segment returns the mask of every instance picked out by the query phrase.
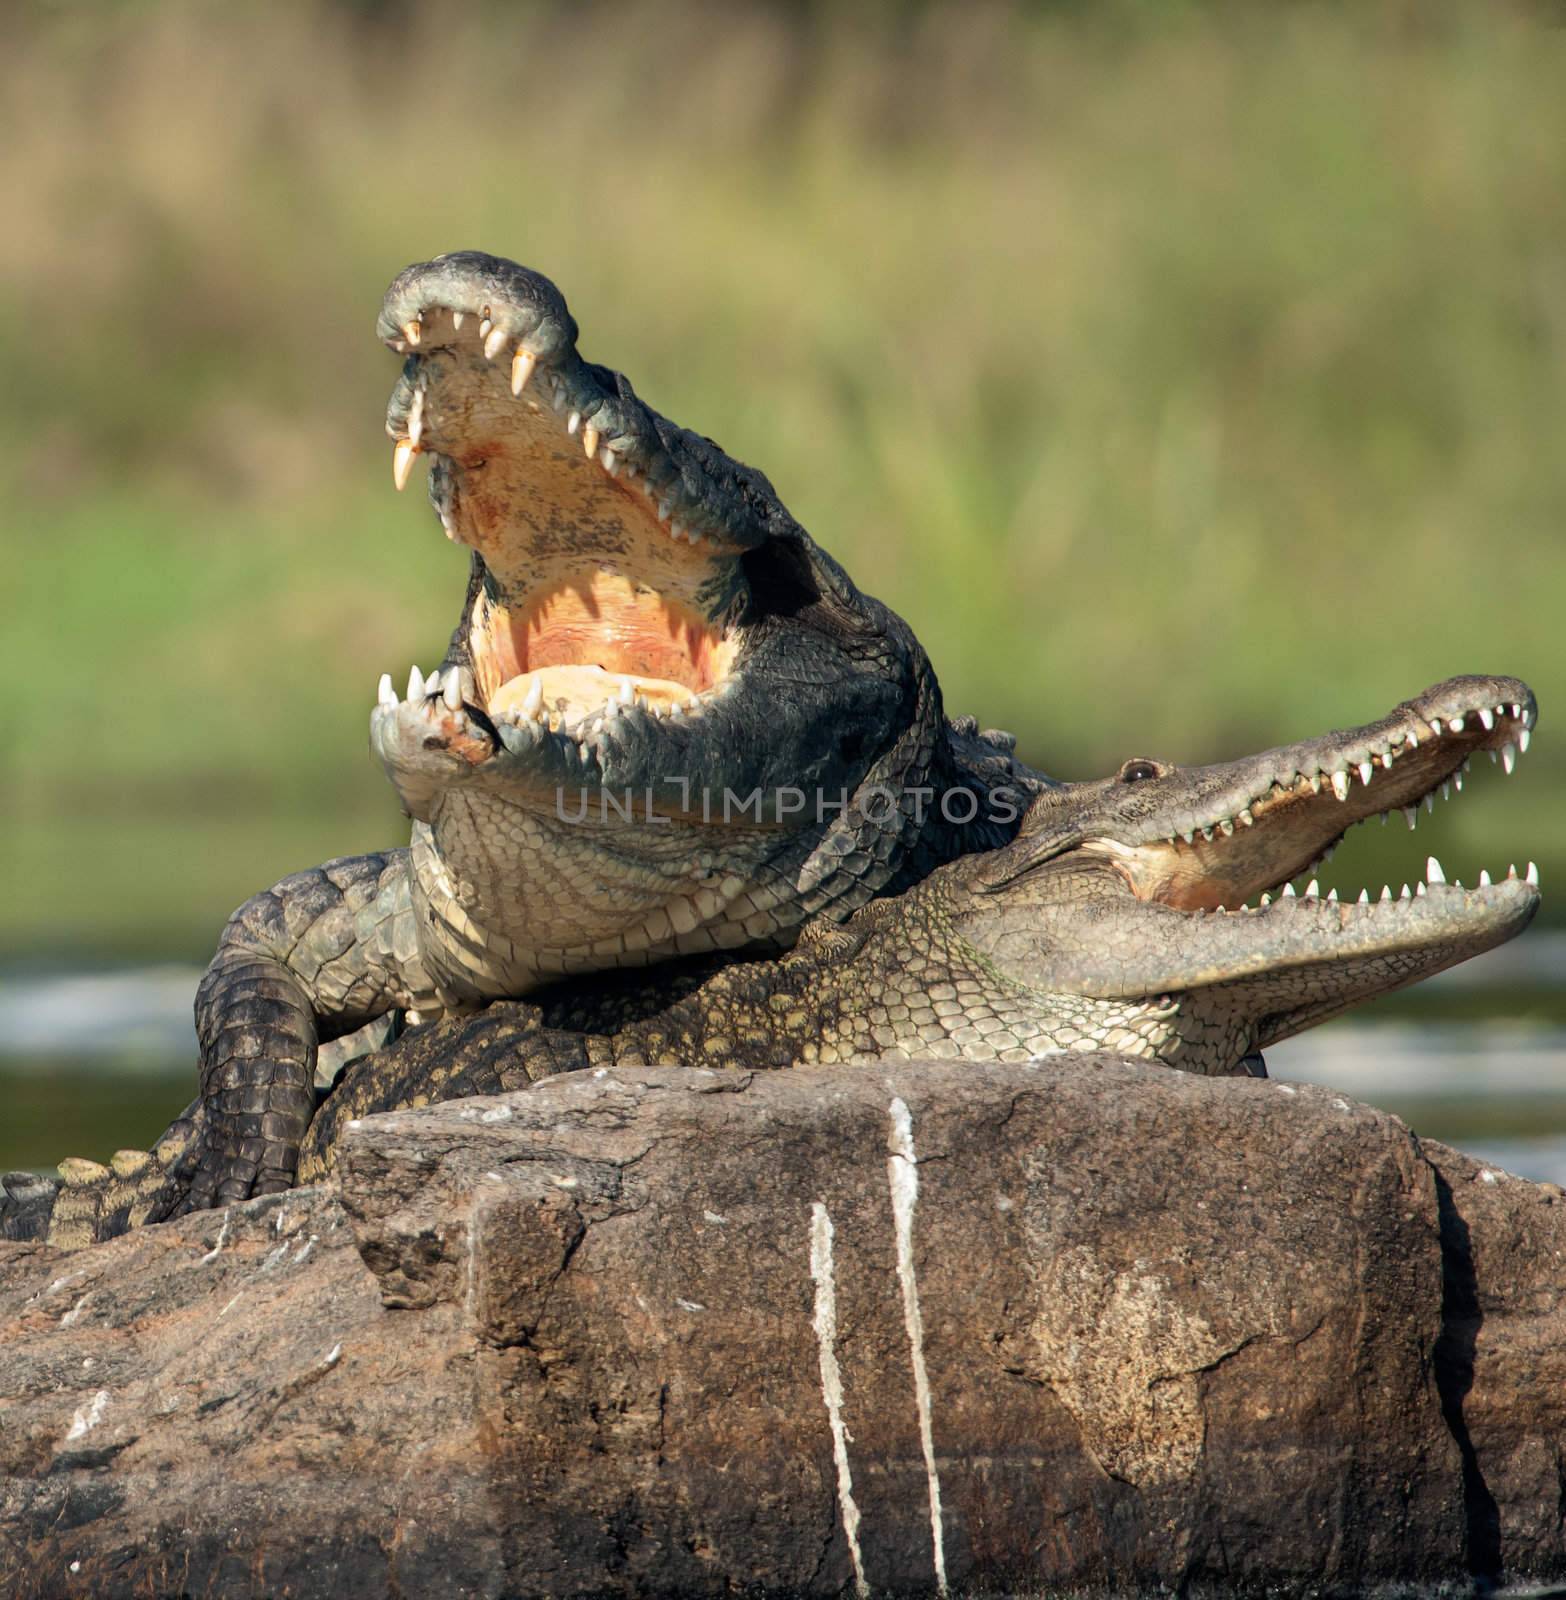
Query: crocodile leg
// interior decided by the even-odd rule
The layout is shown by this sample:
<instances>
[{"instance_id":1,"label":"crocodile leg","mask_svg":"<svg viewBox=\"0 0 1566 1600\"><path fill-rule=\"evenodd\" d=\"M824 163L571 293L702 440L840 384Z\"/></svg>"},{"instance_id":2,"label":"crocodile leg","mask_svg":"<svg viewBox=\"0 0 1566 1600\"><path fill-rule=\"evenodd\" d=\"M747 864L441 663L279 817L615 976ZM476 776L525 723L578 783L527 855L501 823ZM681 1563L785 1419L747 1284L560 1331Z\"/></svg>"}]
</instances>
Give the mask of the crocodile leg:
<instances>
[{"instance_id":1,"label":"crocodile leg","mask_svg":"<svg viewBox=\"0 0 1566 1600\"><path fill-rule=\"evenodd\" d=\"M248 901L232 917L198 989L195 1009L201 1064L201 1140L186 1191L169 1213L174 1215L290 1188L294 1182L301 1143L314 1110L314 1074L318 1042L353 1030L388 1010L431 1003L434 987L420 959L406 850L340 859L291 876Z\"/></svg>"}]
</instances>

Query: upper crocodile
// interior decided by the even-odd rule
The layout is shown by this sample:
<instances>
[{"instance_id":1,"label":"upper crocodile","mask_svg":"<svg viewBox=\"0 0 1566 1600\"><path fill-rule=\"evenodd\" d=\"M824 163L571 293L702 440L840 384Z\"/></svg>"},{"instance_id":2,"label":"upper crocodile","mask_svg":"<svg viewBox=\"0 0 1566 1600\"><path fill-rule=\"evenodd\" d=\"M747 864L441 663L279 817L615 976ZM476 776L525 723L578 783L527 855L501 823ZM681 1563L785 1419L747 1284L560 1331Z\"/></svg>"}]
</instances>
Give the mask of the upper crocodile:
<instances>
[{"instance_id":1,"label":"upper crocodile","mask_svg":"<svg viewBox=\"0 0 1566 1600\"><path fill-rule=\"evenodd\" d=\"M785 956L731 962L713 973L664 967L649 973L572 979L537 999L414 1029L390 1049L353 1062L317 1114L306 1142L301 1177L324 1175L345 1120L429 1100L514 1089L559 1070L655 1063L752 1068L913 1057L1019 1060L1070 1050L1111 1050L1206 1074L1261 1071L1259 1051L1364 999L1411 983L1515 936L1539 903L1535 869L1469 889L1448 883L1432 858L1417 892L1352 903L1291 890L1357 821L1433 800L1481 749L1512 763L1535 721L1534 698L1518 680L1468 677L1437 685L1376 722L1217 766L1185 769L1138 757L1104 781L1051 788L1034 799L1016 839L993 852L957 858L899 896L870 902L841 926L818 919ZM66 1184L17 1177L0 1205L0 1237L43 1234L63 1245L81 1244L165 1213L186 1182L205 1109L198 1104L148 1153L122 1153L113 1171L78 1162L62 1168Z\"/></svg>"},{"instance_id":2,"label":"upper crocodile","mask_svg":"<svg viewBox=\"0 0 1566 1600\"><path fill-rule=\"evenodd\" d=\"M473 550L466 604L443 663L427 677L414 667L404 699L382 677L371 740L414 821L410 849L337 860L285 879L237 910L196 996L202 1096L201 1153L181 1210L288 1188L311 1112L316 1045L396 1008L434 1015L471 1008L569 974L742 945L785 947L808 916L843 917L961 853L1002 844L1044 779L1013 760L1007 740L945 719L937 679L911 630L885 606L862 594L795 522L763 476L643 405L621 375L580 358L575 324L558 290L539 274L489 255L463 251L405 269L386 291L377 334L406 358L387 411L399 488L419 453L431 457L430 494L447 533Z\"/></svg>"}]
</instances>

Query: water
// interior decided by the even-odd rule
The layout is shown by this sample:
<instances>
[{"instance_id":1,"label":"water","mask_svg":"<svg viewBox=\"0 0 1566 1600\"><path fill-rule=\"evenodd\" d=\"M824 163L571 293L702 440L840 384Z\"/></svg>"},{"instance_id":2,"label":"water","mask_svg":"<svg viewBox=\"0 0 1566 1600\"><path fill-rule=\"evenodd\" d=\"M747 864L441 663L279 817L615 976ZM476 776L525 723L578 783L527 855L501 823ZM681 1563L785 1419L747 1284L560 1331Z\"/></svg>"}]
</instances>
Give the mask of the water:
<instances>
[{"instance_id":1,"label":"water","mask_svg":"<svg viewBox=\"0 0 1566 1600\"><path fill-rule=\"evenodd\" d=\"M1367 1021L1363 1012L1312 1031L1266 1052L1271 1076L1322 1084L1397 1114L1418 1133L1465 1149L1488 1163L1532 1179L1566 1184L1566 1026L1557 1020L1518 1021L1508 1008L1548 1019L1558 1006L1518 1005L1519 995L1559 996L1566 969L1566 934L1538 933L1432 980L1403 998L1395 1020ZM94 972L0 974L0 1168L49 1168L66 1153L104 1159L117 1148L145 1147L194 1096L196 1048L190 1009L199 969L169 966Z\"/></svg>"}]
</instances>

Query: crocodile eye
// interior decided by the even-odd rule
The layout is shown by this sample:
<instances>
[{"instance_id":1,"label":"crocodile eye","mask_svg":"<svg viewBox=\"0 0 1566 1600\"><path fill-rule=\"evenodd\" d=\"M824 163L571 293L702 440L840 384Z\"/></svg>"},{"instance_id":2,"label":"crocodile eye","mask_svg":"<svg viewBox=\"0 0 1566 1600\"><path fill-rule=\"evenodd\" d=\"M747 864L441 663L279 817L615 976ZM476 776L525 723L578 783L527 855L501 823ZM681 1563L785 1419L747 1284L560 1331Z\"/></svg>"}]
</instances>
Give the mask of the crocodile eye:
<instances>
[{"instance_id":1,"label":"crocodile eye","mask_svg":"<svg viewBox=\"0 0 1566 1600\"><path fill-rule=\"evenodd\" d=\"M1159 763L1145 758L1135 758L1125 763L1119 774L1120 781L1127 784L1161 777L1164 769Z\"/></svg>"}]
</instances>

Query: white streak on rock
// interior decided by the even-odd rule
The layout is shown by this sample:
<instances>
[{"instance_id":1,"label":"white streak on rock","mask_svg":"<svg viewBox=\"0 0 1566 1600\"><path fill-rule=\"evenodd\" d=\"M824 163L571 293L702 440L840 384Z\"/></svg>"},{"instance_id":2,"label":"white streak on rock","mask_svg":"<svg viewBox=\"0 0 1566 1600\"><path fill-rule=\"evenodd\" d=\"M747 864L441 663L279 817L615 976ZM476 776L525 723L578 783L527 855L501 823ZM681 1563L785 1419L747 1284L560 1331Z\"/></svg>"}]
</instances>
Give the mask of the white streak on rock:
<instances>
[{"instance_id":1,"label":"white streak on rock","mask_svg":"<svg viewBox=\"0 0 1566 1600\"><path fill-rule=\"evenodd\" d=\"M209 1264L216 1259L225 1244L229 1228L231 1216L231 1211L226 1208L222 1220L219 1234L213 1248L201 1257L198 1264ZM280 1228L283 1211L280 1209L277 1220L273 1226Z\"/></svg>"},{"instance_id":2,"label":"white streak on rock","mask_svg":"<svg viewBox=\"0 0 1566 1600\"><path fill-rule=\"evenodd\" d=\"M87 1408L77 1408L65 1441L72 1442L84 1436L101 1422L109 1400L108 1390L98 1390Z\"/></svg>"},{"instance_id":3,"label":"white streak on rock","mask_svg":"<svg viewBox=\"0 0 1566 1600\"><path fill-rule=\"evenodd\" d=\"M63 1314L59 1320L62 1327L73 1326L81 1316L91 1295L91 1290L82 1295L69 1311Z\"/></svg>"},{"instance_id":4,"label":"white streak on rock","mask_svg":"<svg viewBox=\"0 0 1566 1600\"><path fill-rule=\"evenodd\" d=\"M890 1104L891 1131L888 1173L895 1227L898 1269L913 1369L922 1448L928 1484L933 1555L937 1590L943 1597L949 1592L945 1564L940 1482L934 1451L930 1387L924 1354L922 1321L913 1259L912 1228L918 1188L917 1165L909 1107L897 1096Z\"/></svg>"},{"instance_id":5,"label":"white streak on rock","mask_svg":"<svg viewBox=\"0 0 1566 1600\"><path fill-rule=\"evenodd\" d=\"M814 1327L818 1342L822 1392L832 1438L841 1519L849 1547L854 1573L854 1591L863 1600L869 1593L858 1537L860 1514L854 1500L851 1471L847 1453L848 1434L842 1417L843 1395L841 1375L835 1351L836 1331L835 1282L833 1264L833 1225L825 1206L818 1202L812 1205L810 1264L815 1290Z\"/></svg>"}]
</instances>

